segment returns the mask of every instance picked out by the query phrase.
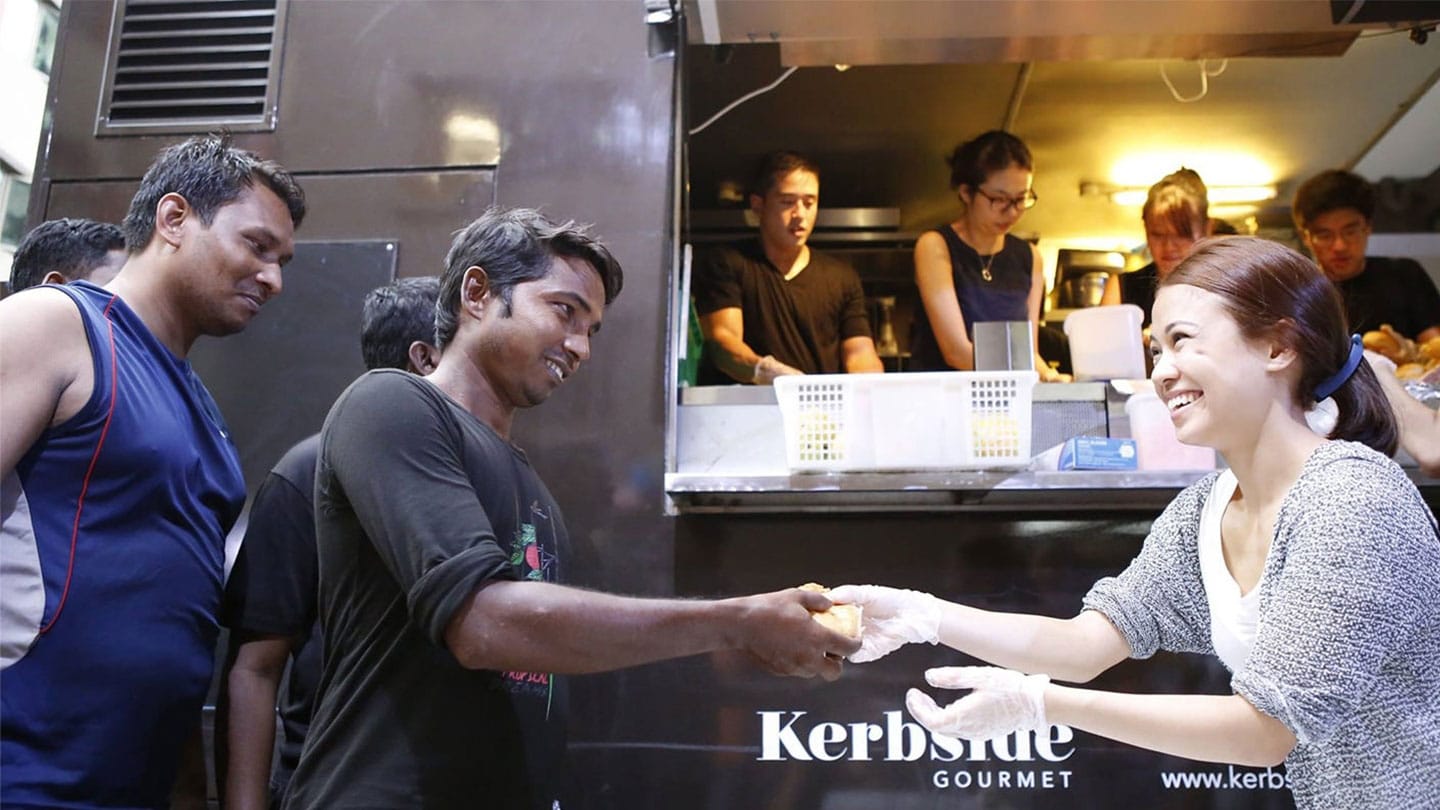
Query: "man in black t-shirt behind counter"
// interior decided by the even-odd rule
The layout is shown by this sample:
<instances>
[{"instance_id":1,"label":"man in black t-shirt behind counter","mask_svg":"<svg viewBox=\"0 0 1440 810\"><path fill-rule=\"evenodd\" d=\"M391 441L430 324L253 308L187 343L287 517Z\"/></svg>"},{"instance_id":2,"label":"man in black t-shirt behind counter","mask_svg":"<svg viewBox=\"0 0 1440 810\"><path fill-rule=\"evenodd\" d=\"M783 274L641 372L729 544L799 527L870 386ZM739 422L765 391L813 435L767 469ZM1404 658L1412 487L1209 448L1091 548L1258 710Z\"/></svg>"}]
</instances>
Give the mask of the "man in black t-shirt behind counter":
<instances>
[{"instance_id":1,"label":"man in black t-shirt behind counter","mask_svg":"<svg viewBox=\"0 0 1440 810\"><path fill-rule=\"evenodd\" d=\"M759 237L713 251L698 268L693 285L696 307L706 344L698 381L702 385L745 383L768 384L781 375L805 373L880 372L884 370L873 341L860 278L850 266L809 248L807 241L814 227L818 208L819 169L805 157L792 152L777 152L764 157L752 183L749 205L759 220Z\"/></svg>"},{"instance_id":2,"label":"man in black t-shirt behind counter","mask_svg":"<svg viewBox=\"0 0 1440 810\"><path fill-rule=\"evenodd\" d=\"M521 450L508 440L515 410L541 404L587 361L606 306L621 290L622 270L607 249L573 224L555 225L532 210L492 210L457 234L446 259L435 323L440 364L428 378L385 369L364 374L335 402L322 431L315 495L324 655L318 705L286 801L286 808L409 807L558 809L568 707L564 674L597 672L719 650L742 650L775 674L839 677L842 657L858 649L859 641L826 629L810 616L831 606L824 594L796 589L716 601L628 598L565 586L568 538L559 508Z\"/></svg>"},{"instance_id":3,"label":"man in black t-shirt behind counter","mask_svg":"<svg viewBox=\"0 0 1440 810\"><path fill-rule=\"evenodd\" d=\"M319 440L318 433L296 444L274 465L255 495L245 535L225 589L222 618L230 633L217 714L216 774L227 810L261 810L279 805L299 758L314 706L316 685L320 675L321 646L317 616L317 558L313 495ZM433 370L439 354L434 348L434 314L439 285L438 276L405 278L370 292L364 301L360 346L366 369L398 368L423 375ZM276 747L277 706L282 731L272 774L272 756Z\"/></svg>"},{"instance_id":4,"label":"man in black t-shirt behind counter","mask_svg":"<svg viewBox=\"0 0 1440 810\"><path fill-rule=\"evenodd\" d=\"M1375 208L1375 193L1368 180L1344 170L1327 170L1306 181L1297 189L1291 212L1298 231L1321 268L1342 295L1351 332L1364 334L1386 324L1420 344L1440 334L1440 293L1423 268L1413 260L1365 256Z\"/></svg>"}]
</instances>

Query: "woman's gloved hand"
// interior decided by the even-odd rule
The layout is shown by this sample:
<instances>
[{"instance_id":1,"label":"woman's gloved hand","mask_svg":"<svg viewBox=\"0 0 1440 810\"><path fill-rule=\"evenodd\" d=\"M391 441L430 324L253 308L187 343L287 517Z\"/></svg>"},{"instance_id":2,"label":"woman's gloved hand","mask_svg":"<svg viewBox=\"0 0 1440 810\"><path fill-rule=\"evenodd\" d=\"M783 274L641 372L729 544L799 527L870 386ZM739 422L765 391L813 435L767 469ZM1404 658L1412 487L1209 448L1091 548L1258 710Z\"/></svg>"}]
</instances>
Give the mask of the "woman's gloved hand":
<instances>
[{"instance_id":1,"label":"woman's gloved hand","mask_svg":"<svg viewBox=\"0 0 1440 810\"><path fill-rule=\"evenodd\" d=\"M908 643L937 643L943 602L930 594L919 591L871 585L845 585L833 589L826 595L836 604L854 604L862 607L861 649L848 657L851 662L862 663L879 659Z\"/></svg>"},{"instance_id":2,"label":"woman's gloved hand","mask_svg":"<svg viewBox=\"0 0 1440 810\"><path fill-rule=\"evenodd\" d=\"M973 689L970 694L942 708L926 694L917 689L908 690L906 697L906 707L914 719L935 733L968 740L989 739L1019 730L1037 731L1047 727L1043 692L1050 679L1044 675L1026 675L1017 671L993 667L943 667L926 670L926 680L932 686L948 689Z\"/></svg>"}]
</instances>

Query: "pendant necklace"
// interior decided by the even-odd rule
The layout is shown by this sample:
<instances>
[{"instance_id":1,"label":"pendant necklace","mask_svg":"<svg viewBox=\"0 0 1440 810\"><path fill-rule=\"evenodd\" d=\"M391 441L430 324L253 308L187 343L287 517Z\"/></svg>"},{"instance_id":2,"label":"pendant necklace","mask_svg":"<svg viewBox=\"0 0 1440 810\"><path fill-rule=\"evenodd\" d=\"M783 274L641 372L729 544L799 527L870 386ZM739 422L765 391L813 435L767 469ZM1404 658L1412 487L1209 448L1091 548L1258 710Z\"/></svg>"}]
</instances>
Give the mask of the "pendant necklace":
<instances>
[{"instance_id":1,"label":"pendant necklace","mask_svg":"<svg viewBox=\"0 0 1440 810\"><path fill-rule=\"evenodd\" d=\"M993 276L991 272L991 267L998 253L992 253L987 261L982 268L981 276L985 282L989 282L993 281Z\"/></svg>"}]
</instances>

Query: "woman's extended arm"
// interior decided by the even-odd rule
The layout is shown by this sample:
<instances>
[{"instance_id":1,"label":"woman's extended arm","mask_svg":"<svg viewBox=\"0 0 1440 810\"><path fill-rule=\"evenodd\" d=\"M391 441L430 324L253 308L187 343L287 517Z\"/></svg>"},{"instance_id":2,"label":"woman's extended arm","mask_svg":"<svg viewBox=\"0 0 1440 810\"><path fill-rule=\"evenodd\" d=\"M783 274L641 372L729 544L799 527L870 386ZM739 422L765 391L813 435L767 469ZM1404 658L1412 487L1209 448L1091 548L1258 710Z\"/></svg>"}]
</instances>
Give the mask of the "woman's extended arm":
<instances>
[{"instance_id":1,"label":"woman's extended arm","mask_svg":"<svg viewBox=\"0 0 1440 810\"><path fill-rule=\"evenodd\" d=\"M1043 673L1066 681L1085 682L1129 656L1130 648L1122 634L1100 613L1088 610L1068 620L1024 614L987 611L946 601L924 592L870 585L847 585L833 589L829 594L834 602L861 605L863 626L861 650L850 658L857 663L877 659L908 643L940 643L993 664L1032 673Z\"/></svg>"},{"instance_id":2,"label":"woman's extended arm","mask_svg":"<svg viewBox=\"0 0 1440 810\"><path fill-rule=\"evenodd\" d=\"M1154 751L1198 760L1264 767L1279 765L1297 743L1296 737L1282 722L1259 711L1240 695L1155 695L1106 692L1051 684L1045 688L1046 720Z\"/></svg>"},{"instance_id":3,"label":"woman's extended arm","mask_svg":"<svg viewBox=\"0 0 1440 810\"><path fill-rule=\"evenodd\" d=\"M1123 636L1103 615L1095 611L1085 611L1069 620L1026 614L987 611L945 601L942 607L939 642L954 649L996 665L1029 673L1043 673L1063 681L1085 683L1127 658L1131 651Z\"/></svg>"}]
</instances>

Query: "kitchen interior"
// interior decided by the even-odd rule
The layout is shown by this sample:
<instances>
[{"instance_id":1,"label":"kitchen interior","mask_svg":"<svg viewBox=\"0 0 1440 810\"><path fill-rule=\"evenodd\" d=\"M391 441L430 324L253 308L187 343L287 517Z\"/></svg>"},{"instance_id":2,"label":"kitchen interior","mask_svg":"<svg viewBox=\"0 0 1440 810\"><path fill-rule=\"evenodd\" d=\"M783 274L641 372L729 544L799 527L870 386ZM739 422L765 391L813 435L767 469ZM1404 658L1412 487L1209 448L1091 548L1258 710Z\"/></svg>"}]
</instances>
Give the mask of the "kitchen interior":
<instances>
[{"instance_id":1,"label":"kitchen interior","mask_svg":"<svg viewBox=\"0 0 1440 810\"><path fill-rule=\"evenodd\" d=\"M1041 327L1059 334L1069 314L1098 305L1107 285L1149 262L1139 211L1149 185L1183 165L1198 170L1210 190L1210 214L1236 230L1301 247L1288 204L1299 182L1327 168L1346 167L1378 183L1380 195L1369 252L1415 258L1440 282L1440 234L1436 233L1440 178L1440 55L1421 28L1358 19L1336 26L1324 4L1165 3L1099 7L1088 16L1074 4L1048 4L1046 19L1013 4L947 4L907 4L904 15L883 3L846 3L845 14L804 14L797 4L698 3L680 66L684 120L682 237L686 260L753 231L744 188L756 158L776 148L800 151L821 167L820 214L809 243L852 264L865 288L878 350L889 372L904 370L917 298L911 250L919 233L955 218L959 208L943 158L955 145L988 129L1003 128L1023 138L1033 154L1036 203L1013 231L1039 247L1047 279ZM885 476L793 476L774 391L743 386L689 388L683 369L700 347L683 300L689 283L685 265L672 304L672 352L682 357L668 483L672 508L729 508L807 489L888 488ZM1039 453L1075 435L1131 436L1125 403L1133 389L1094 380L1035 385L1030 453ZM946 470L932 459L920 484L913 473L896 482L901 499L953 502L956 488L1032 485L1034 476ZM1175 445L1158 468L1177 467L1145 477L1144 486L1179 487L1215 463ZM1136 486L1134 477L1103 474L1086 485ZM1188 16L1204 34L1172 35Z\"/></svg>"},{"instance_id":2,"label":"kitchen interior","mask_svg":"<svg viewBox=\"0 0 1440 810\"><path fill-rule=\"evenodd\" d=\"M823 390L797 406L796 386L692 386L684 383L700 341L688 301L689 269L702 250L746 234L744 184L757 157L773 149L792 149L821 166L818 222L809 244L838 254L857 269L871 303L872 325L888 371L903 369L916 298L912 249L917 236L959 214L944 158L959 142L1000 127L1022 137L1033 154L1035 205L1014 230L1038 246L1047 276L1044 325L1059 328L1070 313L1093 312L1106 284L1148 262L1140 210L1148 186L1183 165L1196 169L1210 188L1210 214L1245 232L1299 247L1288 205L1298 183L1327 168L1348 167L1381 185L1371 253L1415 258L1440 283L1440 234L1436 224L1440 157L1440 51L1408 25L1358 19L1378 6L1343 2L904 2L772 3L687 1L688 46L679 51L680 166L677 262L671 300L664 506L675 519L675 588L681 594L739 593L800 582L870 582L926 591L985 609L1072 617L1094 581L1122 570L1140 549L1155 518L1180 491L1222 462L1212 450L1179 444L1163 405L1123 379L1035 384L1029 395L986 410L965 386L924 373L890 374L867 395L845 375L831 375L853 410L822 408ZM1187 764L1079 733L1068 767L1076 782L1054 790L963 789L954 775L923 762L832 768L806 762L725 765L708 778L712 806L804 807L1195 807L1292 808L1285 790L1167 792L1155 773ZM889 713L925 666L956 663L955 656L917 644L887 667L850 667L838 687L794 690L742 671L686 672L713 687L719 739L741 745L756 740L740 721L756 707L780 706L842 723ZM1146 661L1126 661L1091 682L1099 690L1229 694L1231 674L1210 657L1161 653ZM1132 469L1063 469L1053 450L1070 441L1142 438ZM1026 432L996 455L977 453L977 437L997 424ZM1037 767L1000 751L994 764L981 752L965 764L969 774ZM1410 464L1406 469L1432 510L1440 509L1440 484ZM1433 19L1440 9L1409 7Z\"/></svg>"}]
</instances>

